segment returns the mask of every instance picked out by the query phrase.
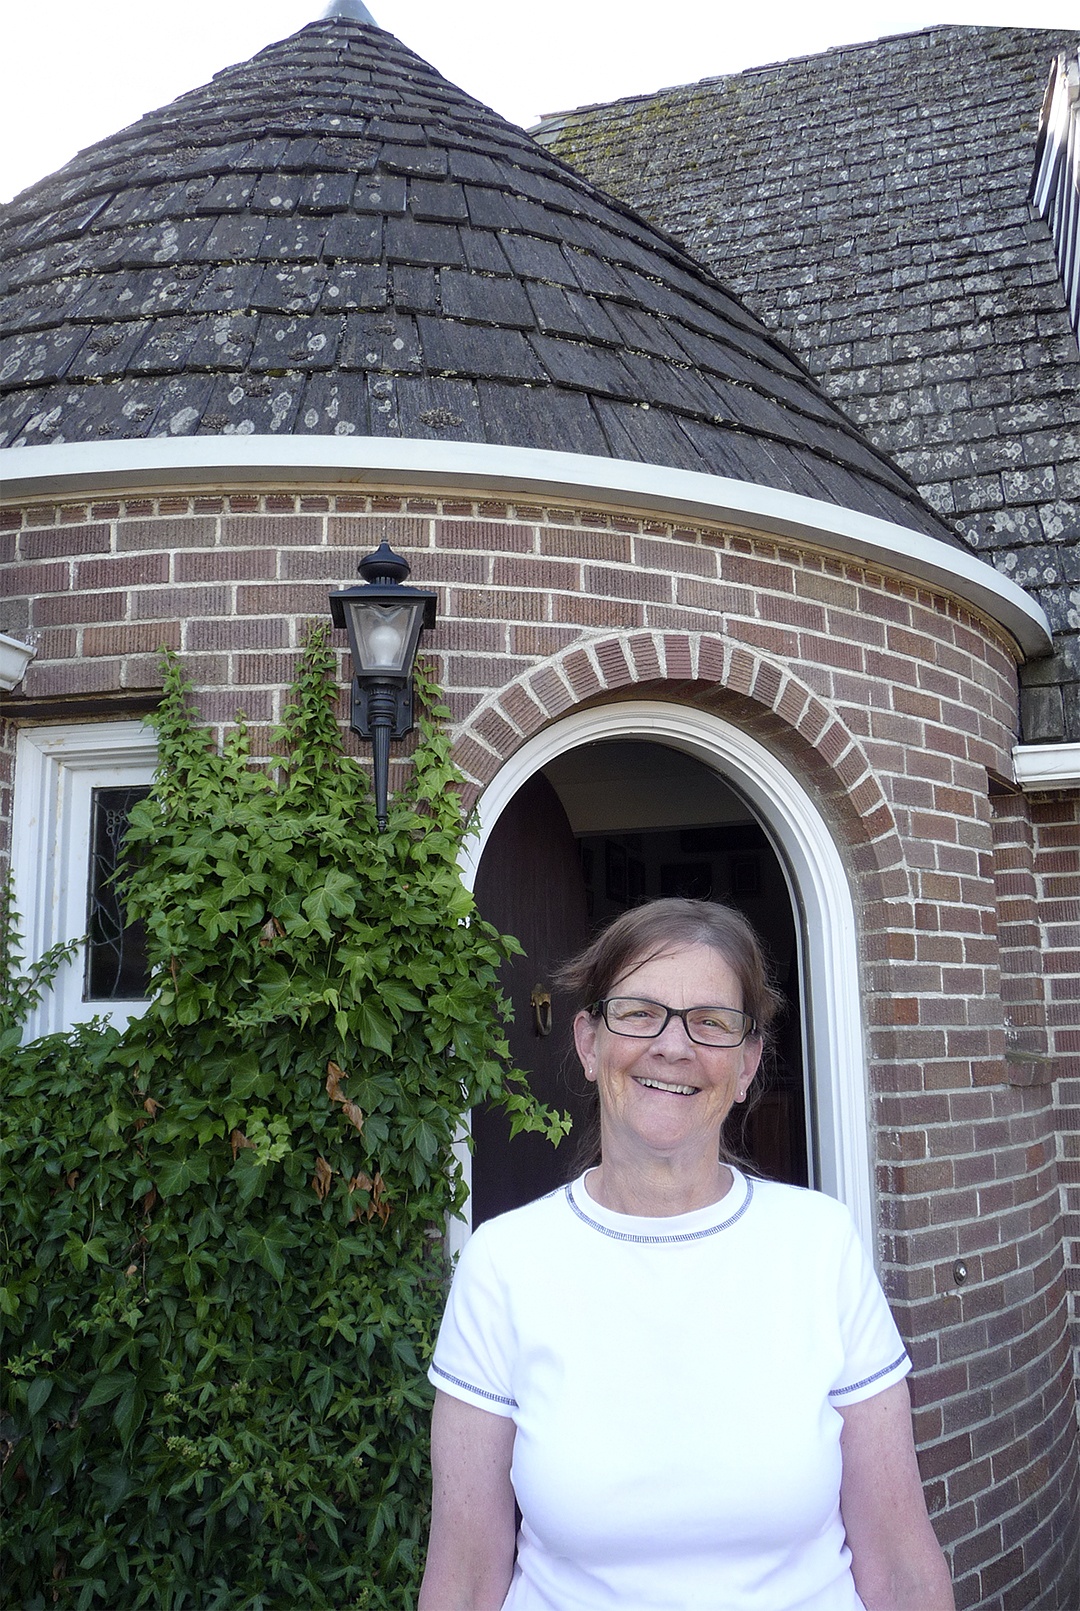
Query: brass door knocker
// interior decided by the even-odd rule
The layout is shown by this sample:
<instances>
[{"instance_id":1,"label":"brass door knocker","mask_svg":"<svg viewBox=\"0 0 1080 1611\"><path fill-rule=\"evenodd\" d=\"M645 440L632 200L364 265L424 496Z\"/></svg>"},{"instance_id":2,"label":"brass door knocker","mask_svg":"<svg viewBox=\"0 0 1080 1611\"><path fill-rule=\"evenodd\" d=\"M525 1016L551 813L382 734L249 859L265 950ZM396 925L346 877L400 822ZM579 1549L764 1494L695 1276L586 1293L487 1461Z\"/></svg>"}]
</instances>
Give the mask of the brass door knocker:
<instances>
[{"instance_id":1,"label":"brass door knocker","mask_svg":"<svg viewBox=\"0 0 1080 1611\"><path fill-rule=\"evenodd\" d=\"M534 1033L542 1037L546 1037L551 1033L552 1025L552 1007L550 991L538 983L533 989L530 1000L533 1012Z\"/></svg>"}]
</instances>

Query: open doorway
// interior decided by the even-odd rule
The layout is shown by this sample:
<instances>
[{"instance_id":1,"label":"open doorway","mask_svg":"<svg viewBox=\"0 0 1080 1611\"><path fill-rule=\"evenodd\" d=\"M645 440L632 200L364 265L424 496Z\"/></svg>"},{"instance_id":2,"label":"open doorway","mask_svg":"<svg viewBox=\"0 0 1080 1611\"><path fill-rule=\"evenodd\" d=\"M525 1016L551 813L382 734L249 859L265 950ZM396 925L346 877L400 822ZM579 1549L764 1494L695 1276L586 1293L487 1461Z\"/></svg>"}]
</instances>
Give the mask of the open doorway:
<instances>
[{"instance_id":1,"label":"open doorway","mask_svg":"<svg viewBox=\"0 0 1080 1611\"><path fill-rule=\"evenodd\" d=\"M727 1141L769 1177L807 1185L810 1157L796 920L780 859L752 808L709 766L678 748L634 736L584 744L554 757L514 795L495 824L479 864L474 890L485 918L520 940L527 954L507 964L503 984L515 1010L510 1049L543 1100L571 1111L576 1131L557 1151L531 1135L511 1138L500 1113L480 1109L473 1114L473 1224L552 1189L573 1172L591 1109L591 1095L574 1057L571 1035L573 1004L562 999L552 978L560 963L580 948L595 929L625 909L663 894L722 900L742 910L762 937L787 1004L755 1107L732 1115Z\"/></svg>"}]
</instances>

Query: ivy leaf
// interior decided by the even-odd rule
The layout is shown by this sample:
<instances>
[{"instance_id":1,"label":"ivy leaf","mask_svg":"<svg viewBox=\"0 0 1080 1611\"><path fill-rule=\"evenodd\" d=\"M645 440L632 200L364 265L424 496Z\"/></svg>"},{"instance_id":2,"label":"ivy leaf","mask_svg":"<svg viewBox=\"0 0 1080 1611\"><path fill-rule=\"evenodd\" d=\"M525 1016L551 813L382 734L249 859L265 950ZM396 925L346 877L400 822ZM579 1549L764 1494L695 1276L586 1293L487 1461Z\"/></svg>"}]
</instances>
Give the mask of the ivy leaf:
<instances>
[{"instance_id":1,"label":"ivy leaf","mask_svg":"<svg viewBox=\"0 0 1080 1611\"><path fill-rule=\"evenodd\" d=\"M289 1228L283 1217L277 1217L263 1230L248 1225L240 1229L238 1241L244 1256L255 1260L280 1282L285 1278L284 1250L296 1245L298 1239Z\"/></svg>"},{"instance_id":2,"label":"ivy leaf","mask_svg":"<svg viewBox=\"0 0 1080 1611\"><path fill-rule=\"evenodd\" d=\"M340 870L331 868L326 873L320 886L304 899L302 906L310 921L328 936L330 932L328 921L330 917L346 917L352 914L356 904L356 896L359 886L356 879Z\"/></svg>"},{"instance_id":3,"label":"ivy leaf","mask_svg":"<svg viewBox=\"0 0 1080 1611\"><path fill-rule=\"evenodd\" d=\"M158 1164L155 1173L155 1184L160 1195L166 1198L180 1195L196 1184L204 1184L208 1181L210 1172L210 1157L207 1151L194 1151L178 1157L167 1159Z\"/></svg>"},{"instance_id":4,"label":"ivy leaf","mask_svg":"<svg viewBox=\"0 0 1080 1611\"><path fill-rule=\"evenodd\" d=\"M135 1490L135 1485L130 1474L126 1468L118 1464L109 1464L91 1472L91 1479L99 1490L106 1518L119 1509ZM95 1563L89 1560L84 1560L81 1564L85 1570ZM102 1559L109 1547L107 1541L102 1547Z\"/></svg>"},{"instance_id":5,"label":"ivy leaf","mask_svg":"<svg viewBox=\"0 0 1080 1611\"><path fill-rule=\"evenodd\" d=\"M231 1173L236 1182L239 1205L244 1208L263 1192L267 1185L272 1172L269 1166L258 1163L251 1154L241 1152Z\"/></svg>"},{"instance_id":6,"label":"ivy leaf","mask_svg":"<svg viewBox=\"0 0 1080 1611\"><path fill-rule=\"evenodd\" d=\"M134 1377L129 1371L101 1374L93 1384L82 1406L84 1411L118 1399L125 1391L134 1390Z\"/></svg>"},{"instance_id":7,"label":"ivy leaf","mask_svg":"<svg viewBox=\"0 0 1080 1611\"><path fill-rule=\"evenodd\" d=\"M387 1017L369 1002L361 1002L357 1008L355 1013L357 1034L364 1045L389 1055L393 1051L392 1027Z\"/></svg>"},{"instance_id":8,"label":"ivy leaf","mask_svg":"<svg viewBox=\"0 0 1080 1611\"><path fill-rule=\"evenodd\" d=\"M35 1378L30 1384L27 1395L27 1403L30 1414L36 1416L48 1400L52 1392L54 1384L52 1378L45 1376Z\"/></svg>"},{"instance_id":9,"label":"ivy leaf","mask_svg":"<svg viewBox=\"0 0 1080 1611\"><path fill-rule=\"evenodd\" d=\"M262 967L259 986L266 1008L272 1012L277 1011L291 1003L294 992L292 975L280 962L269 960Z\"/></svg>"},{"instance_id":10,"label":"ivy leaf","mask_svg":"<svg viewBox=\"0 0 1080 1611\"><path fill-rule=\"evenodd\" d=\"M397 980L385 977L378 986L381 999L391 1003L402 1011L423 1013L425 1003L416 992Z\"/></svg>"},{"instance_id":11,"label":"ivy leaf","mask_svg":"<svg viewBox=\"0 0 1080 1611\"><path fill-rule=\"evenodd\" d=\"M113 1415L113 1421L120 1435L122 1447L126 1450L130 1445L146 1411L146 1398L144 1393L135 1386L124 1389Z\"/></svg>"}]
</instances>

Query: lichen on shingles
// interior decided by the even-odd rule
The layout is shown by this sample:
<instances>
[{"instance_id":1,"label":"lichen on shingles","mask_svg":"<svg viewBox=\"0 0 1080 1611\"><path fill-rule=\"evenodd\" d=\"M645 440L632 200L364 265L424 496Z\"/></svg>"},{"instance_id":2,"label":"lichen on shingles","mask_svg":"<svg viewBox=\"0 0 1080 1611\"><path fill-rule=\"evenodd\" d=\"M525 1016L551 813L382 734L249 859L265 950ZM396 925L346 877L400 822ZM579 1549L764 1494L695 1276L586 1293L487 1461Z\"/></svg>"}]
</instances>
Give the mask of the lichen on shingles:
<instances>
[{"instance_id":1,"label":"lichen on shingles","mask_svg":"<svg viewBox=\"0 0 1080 1611\"><path fill-rule=\"evenodd\" d=\"M672 238L662 234L450 84L385 33L339 17L312 25L92 149L12 203L2 226L12 289L5 320L20 347L0 419L6 443L197 433L424 434L623 458L731 476L860 509L951 542L951 533L760 322ZM671 111L643 106L642 117L670 124L686 92L670 92Z\"/></svg>"}]
</instances>

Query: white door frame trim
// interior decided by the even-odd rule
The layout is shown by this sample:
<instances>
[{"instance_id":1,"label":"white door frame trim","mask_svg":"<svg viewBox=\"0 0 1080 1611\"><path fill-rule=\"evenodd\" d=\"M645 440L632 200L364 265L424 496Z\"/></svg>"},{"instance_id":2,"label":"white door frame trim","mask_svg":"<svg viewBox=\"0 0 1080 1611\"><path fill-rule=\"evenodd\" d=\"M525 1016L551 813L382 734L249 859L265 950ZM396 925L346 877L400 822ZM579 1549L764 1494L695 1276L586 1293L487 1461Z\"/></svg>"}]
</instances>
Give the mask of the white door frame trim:
<instances>
[{"instance_id":1,"label":"white door frame trim","mask_svg":"<svg viewBox=\"0 0 1080 1611\"><path fill-rule=\"evenodd\" d=\"M482 794L478 804L479 830L462 851L462 875L471 889L487 837L512 797L535 772L566 751L599 740L632 737L667 743L716 769L759 812L780 855L797 912L806 1007L804 1030L815 1092L817 1186L850 1208L866 1248L874 1254L874 1223L865 1056L856 925L849 876L827 827L808 792L766 748L722 718L702 710L659 701L625 701L573 713L531 738L508 760Z\"/></svg>"}]
</instances>

